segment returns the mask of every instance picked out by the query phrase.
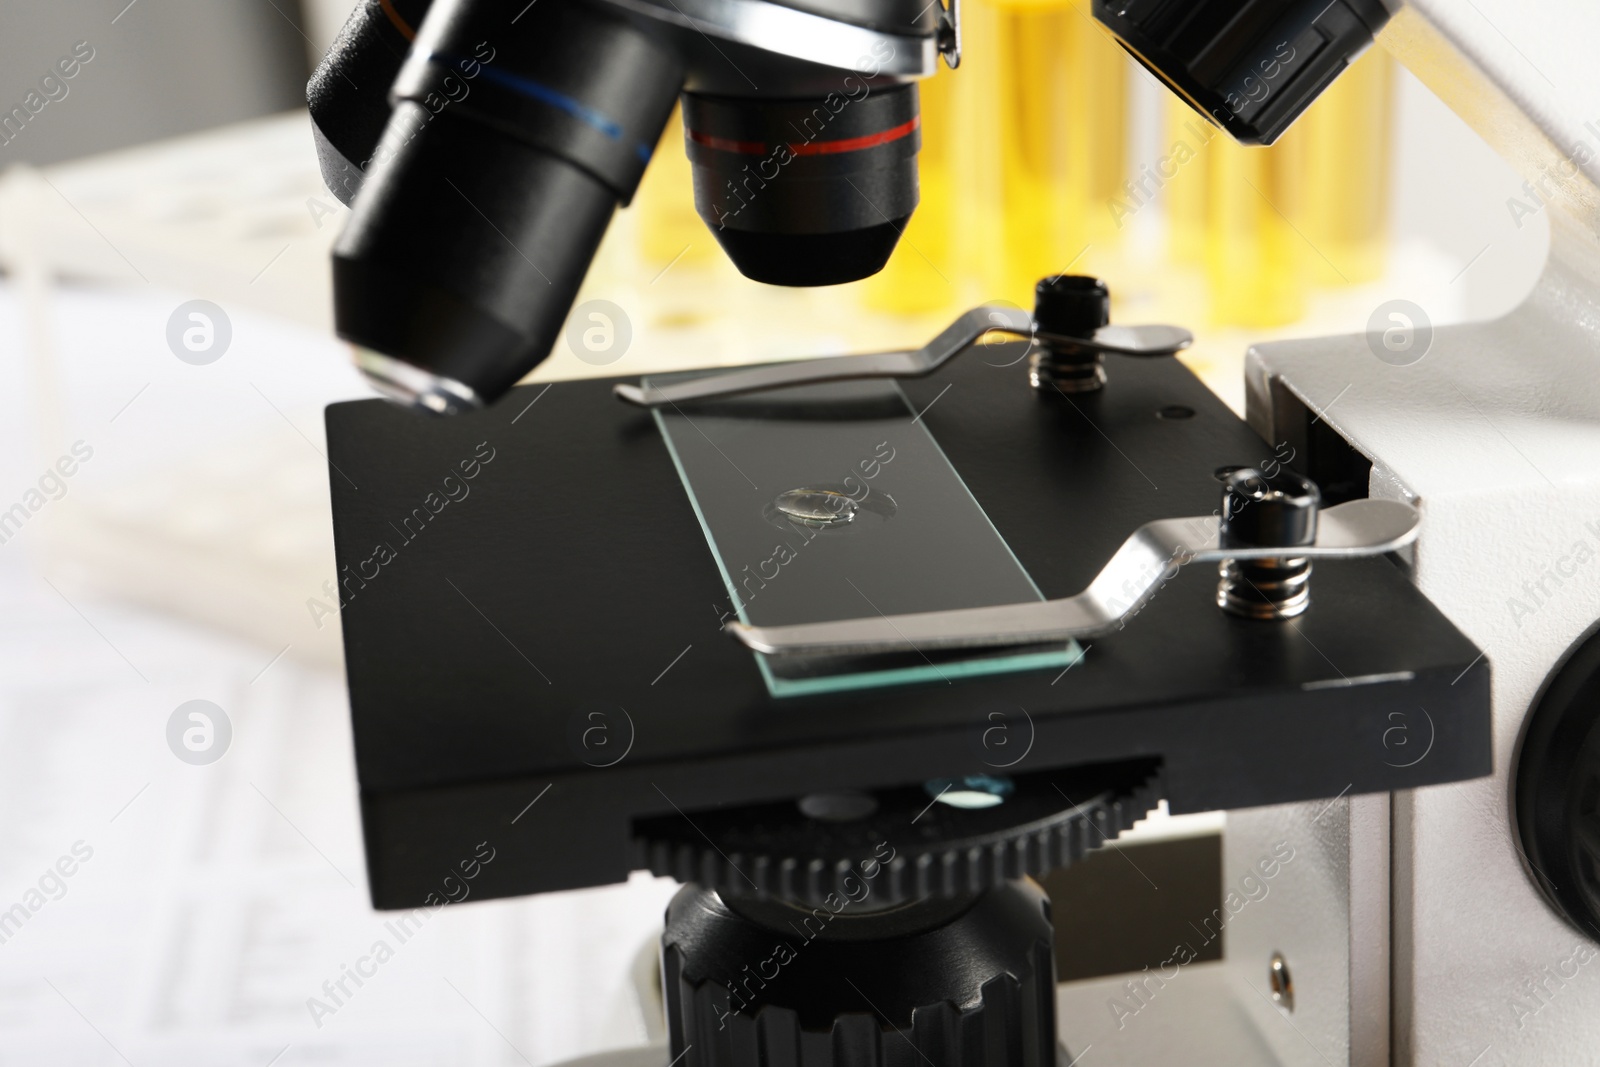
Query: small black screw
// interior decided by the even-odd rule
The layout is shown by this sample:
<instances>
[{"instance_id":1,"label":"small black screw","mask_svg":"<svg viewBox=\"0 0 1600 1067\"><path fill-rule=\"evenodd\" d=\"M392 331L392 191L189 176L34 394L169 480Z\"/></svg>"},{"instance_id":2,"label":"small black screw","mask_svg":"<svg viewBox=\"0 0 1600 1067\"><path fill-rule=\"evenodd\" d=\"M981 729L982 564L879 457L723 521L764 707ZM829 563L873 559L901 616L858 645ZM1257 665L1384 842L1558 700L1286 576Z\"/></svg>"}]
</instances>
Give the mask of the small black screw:
<instances>
[{"instance_id":1,"label":"small black screw","mask_svg":"<svg viewBox=\"0 0 1600 1067\"><path fill-rule=\"evenodd\" d=\"M1104 282L1092 277L1065 274L1038 281L1035 292L1034 323L1039 333L1050 335L1050 340L1037 340L1030 357L1030 383L1040 391L1058 390L1063 393L1079 393L1099 390L1106 381L1102 352L1090 346L1073 344L1064 338L1092 339L1096 330L1109 323L1109 292Z\"/></svg>"},{"instance_id":2,"label":"small black screw","mask_svg":"<svg viewBox=\"0 0 1600 1067\"><path fill-rule=\"evenodd\" d=\"M1269 476L1254 468L1240 467L1224 477L1219 535L1221 547L1282 547L1286 549L1315 543L1320 493L1315 483L1284 468ZM1243 560L1225 560L1221 565L1217 601L1222 610L1241 617L1265 620L1291 618L1304 612L1309 605L1311 562L1304 557L1289 556Z\"/></svg>"}]
</instances>

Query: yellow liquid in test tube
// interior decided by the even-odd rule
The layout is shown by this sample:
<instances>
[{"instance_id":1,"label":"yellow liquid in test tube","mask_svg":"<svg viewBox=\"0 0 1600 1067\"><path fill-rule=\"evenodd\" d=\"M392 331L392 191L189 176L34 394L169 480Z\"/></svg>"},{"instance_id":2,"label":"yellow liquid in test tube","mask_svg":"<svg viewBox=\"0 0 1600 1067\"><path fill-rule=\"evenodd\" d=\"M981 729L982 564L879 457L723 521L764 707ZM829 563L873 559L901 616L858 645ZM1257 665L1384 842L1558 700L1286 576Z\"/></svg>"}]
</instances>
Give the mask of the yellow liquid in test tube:
<instances>
[{"instance_id":1,"label":"yellow liquid in test tube","mask_svg":"<svg viewBox=\"0 0 1600 1067\"><path fill-rule=\"evenodd\" d=\"M1084 238L1096 244L1112 241L1119 230L1111 207L1127 179L1127 131L1130 120L1128 86L1134 63L1127 54L1094 19L1089 0L1072 0L1067 33L1070 55L1067 72L1070 87L1067 97L1069 180L1080 189L1086 208Z\"/></svg>"},{"instance_id":2,"label":"yellow liquid in test tube","mask_svg":"<svg viewBox=\"0 0 1600 1067\"><path fill-rule=\"evenodd\" d=\"M995 3L1000 44L997 112L999 181L1003 209L1001 271L991 284L996 294L1026 305L1035 281L1060 272L1085 243L1087 194L1082 169L1073 174L1077 134L1073 127L1073 60L1076 15L1068 3L1023 2Z\"/></svg>"},{"instance_id":3,"label":"yellow liquid in test tube","mask_svg":"<svg viewBox=\"0 0 1600 1067\"><path fill-rule=\"evenodd\" d=\"M1163 99L1166 116L1165 159L1173 172L1162 189L1166 211L1171 257L1179 263L1196 266L1204 264L1208 230L1207 223L1209 201L1207 147L1215 138L1226 136L1180 98L1168 92Z\"/></svg>"},{"instance_id":4,"label":"yellow liquid in test tube","mask_svg":"<svg viewBox=\"0 0 1600 1067\"><path fill-rule=\"evenodd\" d=\"M638 226L640 251L648 266L659 270L676 260L680 264L708 261L716 249L716 241L696 212L694 205L691 167L684 148L685 140L680 108L675 107L633 200L639 216Z\"/></svg>"},{"instance_id":5,"label":"yellow liquid in test tube","mask_svg":"<svg viewBox=\"0 0 1600 1067\"><path fill-rule=\"evenodd\" d=\"M1290 222L1302 208L1302 154L1291 133L1271 147L1241 146L1225 135L1216 136L1204 149L1207 169L1207 237L1204 261L1214 321L1224 324L1257 327L1284 325L1300 318L1305 311L1305 241Z\"/></svg>"},{"instance_id":6,"label":"yellow liquid in test tube","mask_svg":"<svg viewBox=\"0 0 1600 1067\"><path fill-rule=\"evenodd\" d=\"M1125 178L1128 59L1092 20L1086 0L963 0L963 55L961 67L923 83L922 203L905 236L916 247L898 249L883 280L868 289L868 304L883 308L927 310L943 305L926 298L937 292L946 302L1005 299L1029 308L1035 281L1070 268L1082 272L1085 248L1110 244L1118 231L1109 206Z\"/></svg>"},{"instance_id":7,"label":"yellow liquid in test tube","mask_svg":"<svg viewBox=\"0 0 1600 1067\"><path fill-rule=\"evenodd\" d=\"M1197 164L1164 187L1173 259L1205 266L1213 319L1224 325L1267 327L1290 323L1304 315L1308 284L1341 285L1370 281L1381 275L1384 263L1392 93L1392 60L1373 50L1343 75L1273 147L1241 147L1220 131L1201 149ZM1167 102L1169 139L1190 139L1203 120L1175 97Z\"/></svg>"},{"instance_id":8,"label":"yellow liquid in test tube","mask_svg":"<svg viewBox=\"0 0 1600 1067\"><path fill-rule=\"evenodd\" d=\"M1386 239L1392 109L1393 59L1375 47L1346 71L1306 114L1290 135L1302 138L1306 155L1306 216L1297 222L1316 251L1309 260L1313 278L1325 285L1353 284L1375 280L1383 273Z\"/></svg>"},{"instance_id":9,"label":"yellow liquid in test tube","mask_svg":"<svg viewBox=\"0 0 1600 1067\"><path fill-rule=\"evenodd\" d=\"M950 148L952 140L951 89L953 79L959 76L941 66L939 72L919 83L921 149L919 153L919 203L885 269L865 281L862 296L867 307L903 314L929 313L958 306L965 298L960 272L952 264L952 238L956 222Z\"/></svg>"},{"instance_id":10,"label":"yellow liquid in test tube","mask_svg":"<svg viewBox=\"0 0 1600 1067\"><path fill-rule=\"evenodd\" d=\"M990 280L997 293L1029 307L1036 280L1070 269L1082 272L1088 248L1110 244L1117 230L1110 206L1125 179L1128 59L1092 19L1088 4L1070 0L971 0L962 7L983 6L993 10L993 49L984 55L995 67L991 121L998 138L991 161L997 165L1001 215L999 273Z\"/></svg>"}]
</instances>

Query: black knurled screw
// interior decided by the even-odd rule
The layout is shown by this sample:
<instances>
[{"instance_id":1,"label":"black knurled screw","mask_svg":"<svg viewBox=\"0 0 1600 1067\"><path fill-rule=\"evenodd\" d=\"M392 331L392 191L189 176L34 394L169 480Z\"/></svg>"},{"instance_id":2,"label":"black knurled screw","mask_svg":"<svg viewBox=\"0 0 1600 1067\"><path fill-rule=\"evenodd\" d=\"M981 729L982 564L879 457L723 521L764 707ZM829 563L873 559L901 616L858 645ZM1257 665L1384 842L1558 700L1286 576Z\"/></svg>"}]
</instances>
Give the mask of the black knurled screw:
<instances>
[{"instance_id":1,"label":"black knurled screw","mask_svg":"<svg viewBox=\"0 0 1600 1067\"><path fill-rule=\"evenodd\" d=\"M1069 393L1091 392L1102 388L1106 380L1102 352L1086 345L1077 345L1063 338L1091 339L1096 331L1109 323L1109 292L1104 282L1090 276L1060 275L1037 282L1035 293L1034 324L1040 334L1051 335L1049 339L1037 339L1030 357L1030 382L1036 390Z\"/></svg>"},{"instance_id":2,"label":"black knurled screw","mask_svg":"<svg viewBox=\"0 0 1600 1067\"><path fill-rule=\"evenodd\" d=\"M1231 472L1223 481L1223 494L1219 531L1221 547L1282 547L1288 549L1315 543L1320 493L1315 483L1284 468L1270 476L1257 469L1245 467ZM1217 604L1225 611L1241 617L1265 620L1291 618L1304 612L1309 605L1311 563L1306 557L1289 556L1244 560L1225 560L1220 566Z\"/></svg>"}]
</instances>

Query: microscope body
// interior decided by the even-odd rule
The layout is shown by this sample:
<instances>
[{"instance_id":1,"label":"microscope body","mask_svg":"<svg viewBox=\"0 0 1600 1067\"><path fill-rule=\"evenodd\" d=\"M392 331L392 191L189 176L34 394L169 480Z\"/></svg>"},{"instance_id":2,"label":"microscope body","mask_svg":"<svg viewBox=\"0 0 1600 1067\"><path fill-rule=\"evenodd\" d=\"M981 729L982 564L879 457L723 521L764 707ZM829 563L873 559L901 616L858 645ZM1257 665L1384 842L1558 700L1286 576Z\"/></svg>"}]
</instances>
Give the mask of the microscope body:
<instances>
[{"instance_id":1,"label":"microscope body","mask_svg":"<svg viewBox=\"0 0 1600 1067\"><path fill-rule=\"evenodd\" d=\"M1363 335L1258 345L1249 355L1249 416L1260 433L1305 443L1317 414L1353 454L1369 461L1372 495L1415 502L1427 519L1407 564L1418 587L1494 659L1494 775L1454 785L1350 801L1348 822L1321 826L1330 856L1351 857L1316 895L1286 896L1249 936L1255 944L1247 964L1261 972L1265 940L1292 958L1298 941L1306 958L1348 962L1349 1010L1331 1028L1348 1034L1352 1063L1437 1063L1483 1056L1481 1063L1586 1063L1600 1041L1600 984L1587 979L1597 954L1592 822L1594 638L1600 611L1600 480L1600 397L1592 364L1599 347L1600 247L1593 224L1563 207L1552 212L1552 256L1534 292L1518 310L1494 322L1435 327L1426 356L1406 366L1379 361ZM1430 729L1422 709L1396 724L1396 760L1426 759ZM1357 1057L1363 1036L1391 1026L1392 1041ZM1241 812L1229 818L1229 837L1262 816ZM1277 813L1309 825L1317 810ZM1318 939L1349 948L1330 954L1311 946ZM1302 1062L1301 1052L1285 1048L1283 1062Z\"/></svg>"},{"instance_id":2,"label":"microscope body","mask_svg":"<svg viewBox=\"0 0 1600 1067\"><path fill-rule=\"evenodd\" d=\"M1594 360L1600 349L1600 134L1594 126L1600 83L1581 74L1600 23L1593 9L1569 4L1543 14L1571 31L1544 39L1543 74L1467 5L1414 0L1379 39L1528 179L1550 221L1550 253L1543 274L1521 306L1495 321L1424 328L1392 347L1378 333L1261 344L1250 350L1246 372L1248 421L1267 441L1289 441L1307 457L1312 478L1363 469L1372 496L1414 502L1426 517L1405 564L1417 586L1478 644L1493 663L1493 775L1447 786L1354 799L1319 821L1321 805L1229 813L1229 856L1297 823L1317 830L1325 875L1244 915L1226 950L1234 964L1263 987L1270 954L1305 957L1333 996L1314 1006L1300 968L1295 1024L1340 1064L1585 1063L1600 1049L1600 984L1589 975L1600 952L1596 907L1594 683L1600 615L1600 393ZM1247 1000L1278 1063L1321 1063L1304 1041ZM1431 729L1421 709L1396 723L1394 761L1427 760Z\"/></svg>"},{"instance_id":3,"label":"microscope body","mask_svg":"<svg viewBox=\"0 0 1600 1067\"><path fill-rule=\"evenodd\" d=\"M353 210L334 252L335 317L338 334L355 345L357 366L379 392L426 413L473 411L500 397L549 353L615 209L629 203L681 91L686 151L693 167L696 209L726 254L748 278L781 286L824 286L863 279L885 266L918 202L919 108L915 81L960 58L959 3L886 0L546 0L517 9L498 0L370 0L359 7L310 82L308 96L325 181ZM1241 141L1269 145L1370 42L1389 16L1380 0L1225 0L1196 5L1097 2L1094 14L1117 32L1132 55Z\"/></svg>"},{"instance_id":4,"label":"microscope body","mask_svg":"<svg viewBox=\"0 0 1600 1067\"><path fill-rule=\"evenodd\" d=\"M1413 589L1390 589L1393 576L1350 572L1387 609L1420 591L1444 616L1407 615L1431 640L1415 678L1374 650L1372 672L1353 672L1372 708L1341 707L1337 730L1323 720L1341 688L1280 645L1283 678L1253 679L1212 746L1185 733L1184 715L1150 712L1144 729L1170 741L1161 789L1186 810L1228 806L1224 884L1248 874L1284 839L1304 843L1272 895L1227 924L1224 962L1161 995L1233 1042L1214 1053L1241 1064L1584 1063L1600 1043L1600 982L1595 981L1596 820L1586 704L1600 585L1600 485L1593 358L1600 345L1600 166L1568 119L1596 101L1561 96L1471 23L1472 4L1418 0L1395 12L1374 3L1191 5L1213 23L1246 26L1227 49L1185 46L1178 5L1096 2L1096 11L1143 64L1241 140L1270 143L1375 34L1514 161L1562 173L1549 269L1526 305L1499 322L1436 329L1423 359L1386 363L1363 336L1261 345L1249 357L1249 424L1269 448L1287 442L1313 481L1361 482L1367 496L1419 506L1427 526L1402 559ZM356 208L335 257L340 327L381 392L467 428L422 433L406 459L468 447L477 419L548 351L612 211L629 199L676 96L682 90L700 212L741 270L783 284L823 284L877 269L915 205L915 80L958 53L958 17L933 5L621 0L544 0L521 13L469 0L366 3L311 87L325 176ZM640 854L596 845L600 828L621 840L664 809L623 766L602 784L544 766L468 767L467 752L401 751L430 727L387 712L419 697L380 677L405 659L374 614L455 596L390 577L345 617L373 892L380 907L411 906L410 872L492 808L514 814L540 780L559 781L545 812L571 825L540 833L549 865L508 861L498 895L605 882ZM845 734L874 713L853 696L812 710L819 732L739 716L772 711L744 660L683 667L718 708L669 744L650 731L683 709L635 709L644 758L661 761L661 784L695 816L793 793L787 773L842 787L893 784L957 764L958 713L944 697L884 698L890 714L949 728L904 744ZM671 476L632 422L595 432L604 392L563 385L570 434L546 440L554 464L595 457L645 473L627 489L690 526L681 498L642 481ZM1101 989L1061 989L1062 1038L1132 1062L1196 1050L1159 1027L1118 1027ZM379 476L406 431L375 411L330 410L330 456L400 502L405 478ZM1092 727L1100 666L1086 669L1087 705L1048 720L1041 753L1065 767L1077 751L1126 760L1143 744L1123 724ZM1018 480L954 439L987 413L955 394L929 420L974 483L1006 499ZM357 553L374 506L333 483L341 557ZM1316 777L1318 743L1330 764L1357 759L1332 747L1347 734L1372 750L1349 785ZM1331 594L1307 615L1307 627L1338 616L1348 632L1385 625ZM1244 448L1225 416L1186 399L1209 448ZM1190 387L1179 376L1140 372L1115 405ZM635 549L694 577L707 561L655 538ZM483 490L486 523L533 534L532 518ZM1260 717L1268 700L1306 702L1300 727ZM1572 5L1572 48L1600 38L1594 14ZM467 566L475 548L440 537L436 565ZM1289 41L1325 41L1294 66L1277 47L1276 19ZM1462 693L1492 687L1492 725L1473 719ZM1076 574L1029 556L1029 569L1069 589ZM738 761L739 798L705 785ZM345 74L353 84L394 83L393 96L345 95ZM1017 505L1005 533L1027 546L1029 508ZM601 537L596 516L628 517L610 506L568 518ZM605 1061L666 1063L659 1049ZM554 552L584 543L541 528ZM543 730L520 722L504 734L523 743ZM1395 695L1411 684L1434 686L1423 700ZM1223 774L1231 759L1269 772ZM407 548L409 566L422 566L429 548Z\"/></svg>"}]
</instances>

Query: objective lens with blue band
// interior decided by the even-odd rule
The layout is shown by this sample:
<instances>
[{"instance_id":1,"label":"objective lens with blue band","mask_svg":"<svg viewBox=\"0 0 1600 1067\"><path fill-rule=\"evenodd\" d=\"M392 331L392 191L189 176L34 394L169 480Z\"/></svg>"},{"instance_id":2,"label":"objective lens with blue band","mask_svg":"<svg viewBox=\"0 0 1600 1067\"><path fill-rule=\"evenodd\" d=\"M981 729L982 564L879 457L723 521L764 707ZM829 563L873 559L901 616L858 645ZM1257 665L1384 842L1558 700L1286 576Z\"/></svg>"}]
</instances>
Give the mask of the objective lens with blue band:
<instances>
[{"instance_id":1,"label":"objective lens with blue band","mask_svg":"<svg viewBox=\"0 0 1600 1067\"><path fill-rule=\"evenodd\" d=\"M335 317L339 335L368 352L360 366L388 395L422 394L420 408L441 392L491 403L551 352L571 304L617 208L632 199L685 80L685 60L669 43L601 7L574 0L544 0L510 23L500 0L455 0L433 7L388 93L393 111L383 137L391 149L382 167L372 167L334 251Z\"/></svg>"},{"instance_id":2,"label":"objective lens with blue band","mask_svg":"<svg viewBox=\"0 0 1600 1067\"><path fill-rule=\"evenodd\" d=\"M612 140L621 140L624 135L623 127L608 115L566 94L528 78L494 67L480 64L480 75L498 85L558 109L584 123ZM653 154L652 146L638 141L633 149L640 160L647 163ZM448 57L437 56L447 62L460 63Z\"/></svg>"}]
</instances>

